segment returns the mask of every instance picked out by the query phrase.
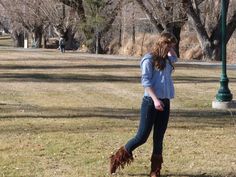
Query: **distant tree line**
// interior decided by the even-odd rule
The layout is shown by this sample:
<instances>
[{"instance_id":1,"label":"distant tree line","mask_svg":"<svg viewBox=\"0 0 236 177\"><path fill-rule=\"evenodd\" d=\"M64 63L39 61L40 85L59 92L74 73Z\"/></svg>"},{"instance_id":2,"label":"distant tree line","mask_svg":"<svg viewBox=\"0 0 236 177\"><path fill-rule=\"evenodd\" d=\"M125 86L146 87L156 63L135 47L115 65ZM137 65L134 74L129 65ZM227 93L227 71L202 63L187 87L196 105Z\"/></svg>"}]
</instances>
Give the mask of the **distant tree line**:
<instances>
[{"instance_id":1,"label":"distant tree line","mask_svg":"<svg viewBox=\"0 0 236 177\"><path fill-rule=\"evenodd\" d=\"M184 25L188 24L196 32L203 54L203 59L208 60L220 60L220 46L221 40L220 36L221 30L221 0L10 0L0 0L0 25L6 32L11 34L15 47L22 47L25 38L31 38L35 47L47 47L47 42L49 38L55 37L64 36L66 40L66 48L73 49L78 43L83 44L93 53L107 53L109 45L114 38L119 38L120 42L122 35L122 30L126 24L122 18L126 18L125 22L132 26L130 35L134 44L135 42L136 30L137 26L140 26L137 13L138 12L142 13L145 18L151 23L157 34L163 31L169 31L173 33L180 42L180 34ZM228 42L236 28L236 1L225 0L228 15L227 22L227 37L226 41ZM124 7L130 7L130 11L126 13L123 12ZM151 29L144 28L148 33Z\"/></svg>"}]
</instances>

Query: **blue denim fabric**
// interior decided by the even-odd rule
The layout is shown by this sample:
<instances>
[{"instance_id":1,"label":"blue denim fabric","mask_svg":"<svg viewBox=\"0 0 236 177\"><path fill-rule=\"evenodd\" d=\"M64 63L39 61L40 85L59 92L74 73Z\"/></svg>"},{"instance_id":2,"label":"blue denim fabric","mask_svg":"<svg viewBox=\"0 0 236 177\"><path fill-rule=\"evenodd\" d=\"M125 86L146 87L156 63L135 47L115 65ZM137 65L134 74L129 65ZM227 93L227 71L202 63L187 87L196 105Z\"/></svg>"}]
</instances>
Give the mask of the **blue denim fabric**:
<instances>
[{"instance_id":1,"label":"blue denim fabric","mask_svg":"<svg viewBox=\"0 0 236 177\"><path fill-rule=\"evenodd\" d=\"M142 70L141 81L143 87L152 87L154 92L158 98L166 98L170 99L174 98L175 92L172 77L172 71L173 69L170 63L169 62L173 63L177 61L177 58L173 56L168 56L169 60L167 61L166 66L163 70L159 70L153 67L153 58L151 54L149 53L145 55L144 56L140 62L141 72ZM145 96L150 96L145 90L144 95Z\"/></svg>"},{"instance_id":2,"label":"blue denim fabric","mask_svg":"<svg viewBox=\"0 0 236 177\"><path fill-rule=\"evenodd\" d=\"M138 147L146 142L148 138L153 126L153 154L162 154L163 144L164 135L167 128L169 117L170 103L169 99L161 99L163 102L165 106L164 107L164 111L159 111L155 109L154 104L154 103L151 97L145 96L144 95L141 107L141 112L139 128L135 137L129 140L125 146L125 149L132 155L132 151Z\"/></svg>"}]
</instances>

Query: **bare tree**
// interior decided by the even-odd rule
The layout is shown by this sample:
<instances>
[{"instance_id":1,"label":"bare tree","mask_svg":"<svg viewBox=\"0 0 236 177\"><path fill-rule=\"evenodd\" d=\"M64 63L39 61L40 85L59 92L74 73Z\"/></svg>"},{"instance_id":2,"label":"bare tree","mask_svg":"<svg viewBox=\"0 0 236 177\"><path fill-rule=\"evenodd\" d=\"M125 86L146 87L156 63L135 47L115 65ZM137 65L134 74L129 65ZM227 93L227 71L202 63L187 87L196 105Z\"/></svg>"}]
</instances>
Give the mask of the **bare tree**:
<instances>
[{"instance_id":1,"label":"bare tree","mask_svg":"<svg viewBox=\"0 0 236 177\"><path fill-rule=\"evenodd\" d=\"M23 34L24 29L22 25L15 20L14 21L14 17L15 15L13 13L14 9L15 8L11 7L10 3L5 0L0 0L1 10L1 14L2 18L7 18L9 22L9 30L10 28L12 32L11 34L14 41L14 46L19 47L23 47L24 43L23 44L24 36L24 32ZM16 3L15 5L17 5Z\"/></svg>"},{"instance_id":2,"label":"bare tree","mask_svg":"<svg viewBox=\"0 0 236 177\"><path fill-rule=\"evenodd\" d=\"M6 33L10 33L10 20L6 13L5 9L0 5L0 12L1 10L0 19L0 26L4 31Z\"/></svg>"},{"instance_id":3,"label":"bare tree","mask_svg":"<svg viewBox=\"0 0 236 177\"><path fill-rule=\"evenodd\" d=\"M40 7L41 1L27 0L13 0L9 1L5 0L0 0L0 3L7 13L7 15L10 19L12 26L12 35L16 42L15 41L16 46L22 46L22 38L26 37L27 31L28 33L30 32L34 33L34 37L38 42L38 47L41 47L42 38L42 34L44 29L45 24L45 16L41 15Z\"/></svg>"},{"instance_id":4,"label":"bare tree","mask_svg":"<svg viewBox=\"0 0 236 177\"><path fill-rule=\"evenodd\" d=\"M76 44L75 35L79 29L79 22L80 24L79 18L74 8L68 7L70 6L64 6L66 5L57 1L59 0L43 0L41 4L41 11L47 18L48 24L52 27L53 27L55 33L59 36L64 36L66 40L66 49L76 49L75 42Z\"/></svg>"},{"instance_id":5,"label":"bare tree","mask_svg":"<svg viewBox=\"0 0 236 177\"><path fill-rule=\"evenodd\" d=\"M48 36L47 31L51 28L55 27L55 28L59 35L66 35L68 40L69 48L71 48L75 34L78 30L77 26L78 22L75 13L74 14L70 7L66 9L64 14L60 7L64 4L59 3L55 0L10 0L12 1L4 0L0 0L0 4L9 20L11 25L12 36L15 42L15 46L19 47L23 47L23 42L24 38L28 37L29 33L33 39L33 43L34 47L42 47L42 41L44 37L44 47L46 43L46 39Z\"/></svg>"},{"instance_id":6,"label":"bare tree","mask_svg":"<svg viewBox=\"0 0 236 177\"><path fill-rule=\"evenodd\" d=\"M221 6L220 0L200 0L183 0L184 6L185 6L188 17L193 26L195 31L196 31L201 47L203 54L205 60L220 60L220 51L221 36L220 38L221 30ZM226 6L226 12L230 11L231 15L228 15L227 26L226 42L228 42L236 28L236 7L232 5L230 7L229 4L231 3L235 3L235 2L227 0L225 0Z\"/></svg>"},{"instance_id":7,"label":"bare tree","mask_svg":"<svg viewBox=\"0 0 236 177\"><path fill-rule=\"evenodd\" d=\"M97 42L98 53L104 53L105 49L101 46L101 40L104 35L111 29L112 25L116 18L121 8L121 4L123 0L98 0L94 1L88 0L81 1L83 0L61 0L59 1L69 6L75 10L76 10L78 16L80 20L80 28L83 32L86 40L86 44L87 44L90 50L90 51L95 52L96 48L96 44Z\"/></svg>"},{"instance_id":8,"label":"bare tree","mask_svg":"<svg viewBox=\"0 0 236 177\"><path fill-rule=\"evenodd\" d=\"M181 29L184 24L187 20L187 17L181 0L135 0L139 5L142 10L146 13L152 23L155 27L158 32L160 33L165 30L173 33L180 42L180 35ZM179 56L178 48L179 48L177 43L177 52Z\"/></svg>"},{"instance_id":9,"label":"bare tree","mask_svg":"<svg viewBox=\"0 0 236 177\"><path fill-rule=\"evenodd\" d=\"M221 0L179 0L175 1L169 0L136 0L136 1L147 15L159 33L165 30L170 31L174 33L178 40L180 40L180 34L182 25L188 20L193 27L197 34L199 42L201 45L203 56L205 60L220 60L220 45L221 41L220 37L221 29ZM227 43L235 30L236 26L236 10L235 1L225 0L226 4L226 11L230 13L228 14L227 29L227 38Z\"/></svg>"}]
</instances>

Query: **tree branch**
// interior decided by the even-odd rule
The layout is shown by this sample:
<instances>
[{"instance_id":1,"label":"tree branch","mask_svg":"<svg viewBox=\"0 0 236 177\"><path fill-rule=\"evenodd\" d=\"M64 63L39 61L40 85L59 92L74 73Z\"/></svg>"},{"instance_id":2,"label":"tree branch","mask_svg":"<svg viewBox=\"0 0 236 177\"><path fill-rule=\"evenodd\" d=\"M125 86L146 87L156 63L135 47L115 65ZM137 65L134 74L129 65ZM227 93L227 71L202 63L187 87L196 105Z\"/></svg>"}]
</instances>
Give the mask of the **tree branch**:
<instances>
[{"instance_id":1,"label":"tree branch","mask_svg":"<svg viewBox=\"0 0 236 177\"><path fill-rule=\"evenodd\" d=\"M106 24L104 28L101 30L101 34L102 34L106 33L110 29L118 14L121 9L123 1L124 0L119 0L119 1L113 11L112 15L110 19Z\"/></svg>"},{"instance_id":2,"label":"tree branch","mask_svg":"<svg viewBox=\"0 0 236 177\"><path fill-rule=\"evenodd\" d=\"M85 11L83 5L83 1L81 0L59 0L60 2L76 10L78 15L80 19L83 23L86 23L87 20L85 15Z\"/></svg>"},{"instance_id":3,"label":"tree branch","mask_svg":"<svg viewBox=\"0 0 236 177\"><path fill-rule=\"evenodd\" d=\"M230 39L236 28L236 11L235 9L233 15L229 21L229 23L227 25L227 32L226 41L228 42Z\"/></svg>"},{"instance_id":4,"label":"tree branch","mask_svg":"<svg viewBox=\"0 0 236 177\"><path fill-rule=\"evenodd\" d=\"M184 0L185 6L187 14L192 20L194 26L199 38L201 39L199 40L209 40L209 39L208 35L200 18L200 14L197 14L193 7L192 2L189 0Z\"/></svg>"},{"instance_id":5,"label":"tree branch","mask_svg":"<svg viewBox=\"0 0 236 177\"><path fill-rule=\"evenodd\" d=\"M219 17L218 15L218 20L217 24L211 34L211 38L210 36L211 41L212 41L217 38L219 38L218 36L220 35L221 31L221 25L222 17L222 13L221 9L223 8L220 8ZM228 12L229 3L229 0L225 0L226 2L226 16ZM232 19L230 20L233 20L233 16ZM229 24L228 27L230 27ZM231 33L230 37L232 35ZM227 41L230 39L226 40ZM232 23L234 23L233 21ZM228 37L228 34L227 35Z\"/></svg>"},{"instance_id":6,"label":"tree branch","mask_svg":"<svg viewBox=\"0 0 236 177\"><path fill-rule=\"evenodd\" d=\"M152 12L150 12L143 2L143 0L135 0L139 5L142 10L147 14L150 20L155 27L158 31L160 34L164 29L160 23L159 23L153 15Z\"/></svg>"}]
</instances>

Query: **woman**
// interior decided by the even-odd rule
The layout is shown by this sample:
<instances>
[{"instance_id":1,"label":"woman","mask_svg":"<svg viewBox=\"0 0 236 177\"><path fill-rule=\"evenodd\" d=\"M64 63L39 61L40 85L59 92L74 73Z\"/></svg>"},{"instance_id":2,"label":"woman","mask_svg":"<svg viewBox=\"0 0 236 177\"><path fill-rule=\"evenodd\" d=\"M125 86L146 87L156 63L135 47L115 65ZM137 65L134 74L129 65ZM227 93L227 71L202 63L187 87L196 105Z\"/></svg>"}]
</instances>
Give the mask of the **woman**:
<instances>
[{"instance_id":1,"label":"woman","mask_svg":"<svg viewBox=\"0 0 236 177\"><path fill-rule=\"evenodd\" d=\"M65 41L64 36L61 36L59 40L59 47L61 52L64 53L65 53Z\"/></svg>"},{"instance_id":2,"label":"woman","mask_svg":"<svg viewBox=\"0 0 236 177\"><path fill-rule=\"evenodd\" d=\"M153 127L153 150L151 158L151 168L150 177L159 177L160 175L161 166L163 162L162 154L163 146L163 140L164 136L167 126L169 118L170 104L170 99L174 98L174 88L172 79L171 75L174 68L173 63L177 61L177 57L175 52L173 48L177 41L175 37L171 33L165 32L160 35L160 36L154 49L151 53L147 53L141 60L141 67L142 73L141 82L145 90L143 99L141 107L141 116L138 131L135 137L128 141L126 145L120 148L115 154L110 157L110 173L115 173L118 167L124 168L127 163L127 165L133 161L132 151L138 147L146 142Z\"/></svg>"}]
</instances>

